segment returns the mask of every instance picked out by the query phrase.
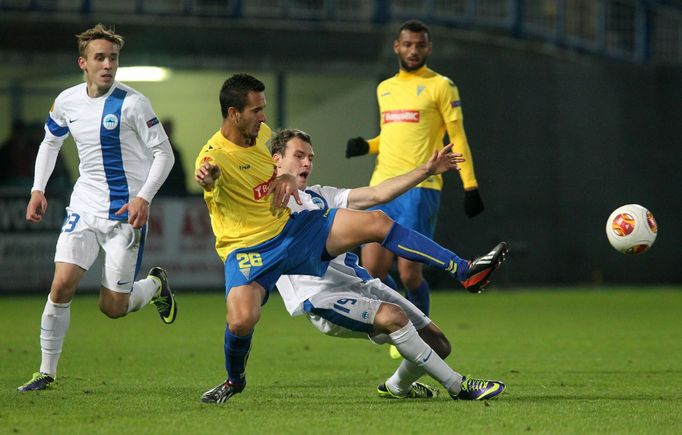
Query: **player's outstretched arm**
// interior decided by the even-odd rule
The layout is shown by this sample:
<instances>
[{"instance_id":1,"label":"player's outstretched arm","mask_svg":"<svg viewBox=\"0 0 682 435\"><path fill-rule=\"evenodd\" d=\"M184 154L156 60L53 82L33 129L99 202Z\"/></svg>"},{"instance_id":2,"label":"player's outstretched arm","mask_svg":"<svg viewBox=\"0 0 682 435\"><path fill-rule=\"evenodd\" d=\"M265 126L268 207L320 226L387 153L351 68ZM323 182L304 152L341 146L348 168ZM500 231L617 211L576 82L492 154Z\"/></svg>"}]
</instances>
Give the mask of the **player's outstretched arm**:
<instances>
[{"instance_id":1,"label":"player's outstretched arm","mask_svg":"<svg viewBox=\"0 0 682 435\"><path fill-rule=\"evenodd\" d=\"M348 199L348 208L357 209L365 209L369 207L389 201L393 199L433 175L441 174L450 170L459 170L458 164L465 161L461 154L451 152L452 144L450 144L438 151L434 153L430 159L424 164L407 173L387 180L375 186L352 189L349 194Z\"/></svg>"},{"instance_id":2,"label":"player's outstretched arm","mask_svg":"<svg viewBox=\"0 0 682 435\"><path fill-rule=\"evenodd\" d=\"M215 185L216 180L221 176L220 169L216 164L211 163L208 161L204 161L195 171L195 181L206 191L212 191Z\"/></svg>"},{"instance_id":3,"label":"player's outstretched arm","mask_svg":"<svg viewBox=\"0 0 682 435\"><path fill-rule=\"evenodd\" d=\"M26 216L26 220L33 223L39 223L44 215L47 209L48 203L43 191L35 190L31 192L31 197L27 206Z\"/></svg>"}]
</instances>

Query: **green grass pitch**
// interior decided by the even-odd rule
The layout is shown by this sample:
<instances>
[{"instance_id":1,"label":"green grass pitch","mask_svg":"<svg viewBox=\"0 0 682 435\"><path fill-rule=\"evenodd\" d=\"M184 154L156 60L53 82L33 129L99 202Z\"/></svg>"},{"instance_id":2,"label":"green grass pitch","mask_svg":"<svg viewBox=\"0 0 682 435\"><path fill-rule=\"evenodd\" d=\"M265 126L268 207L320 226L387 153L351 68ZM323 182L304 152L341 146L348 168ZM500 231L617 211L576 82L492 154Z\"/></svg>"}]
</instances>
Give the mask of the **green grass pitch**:
<instances>
[{"instance_id":1,"label":"green grass pitch","mask_svg":"<svg viewBox=\"0 0 682 435\"><path fill-rule=\"evenodd\" d=\"M178 293L179 315L175 325L163 325L153 307L119 320L109 320L98 311L95 296L80 295L73 301L71 326L64 348L56 389L26 394L15 390L39 368L39 321L45 297L0 297L0 433L94 434L185 433L548 433L681 433L682 425L682 288L622 289L595 288L506 290L493 288L479 296L458 292L435 292L432 298L432 318L446 332L454 347L448 363L461 373L504 380L508 391L490 402L454 402L441 390L441 396L433 400L386 400L375 397L375 387L393 372L397 362L388 358L388 348L365 341L325 337L311 327L304 318L289 318L277 294L267 304L256 332L248 366L248 388L221 406L200 404L199 396L224 378L222 341L224 329L224 299L220 293Z\"/></svg>"}]
</instances>

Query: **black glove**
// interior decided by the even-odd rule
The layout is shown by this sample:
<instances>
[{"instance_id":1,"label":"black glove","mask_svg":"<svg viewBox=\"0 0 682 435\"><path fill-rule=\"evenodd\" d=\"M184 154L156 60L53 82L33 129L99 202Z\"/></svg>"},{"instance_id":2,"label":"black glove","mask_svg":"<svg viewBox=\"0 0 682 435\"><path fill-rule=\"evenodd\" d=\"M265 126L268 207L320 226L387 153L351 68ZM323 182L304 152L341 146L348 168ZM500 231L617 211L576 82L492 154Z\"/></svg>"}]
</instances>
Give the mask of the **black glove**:
<instances>
[{"instance_id":1,"label":"black glove","mask_svg":"<svg viewBox=\"0 0 682 435\"><path fill-rule=\"evenodd\" d=\"M369 152L369 144L364 138L360 137L356 137L348 140L346 147L346 158L365 155Z\"/></svg>"},{"instance_id":2,"label":"black glove","mask_svg":"<svg viewBox=\"0 0 682 435\"><path fill-rule=\"evenodd\" d=\"M478 189L474 189L472 190L465 190L464 205L464 210L466 215L471 218L479 214L484 210L484 206L481 198Z\"/></svg>"}]
</instances>

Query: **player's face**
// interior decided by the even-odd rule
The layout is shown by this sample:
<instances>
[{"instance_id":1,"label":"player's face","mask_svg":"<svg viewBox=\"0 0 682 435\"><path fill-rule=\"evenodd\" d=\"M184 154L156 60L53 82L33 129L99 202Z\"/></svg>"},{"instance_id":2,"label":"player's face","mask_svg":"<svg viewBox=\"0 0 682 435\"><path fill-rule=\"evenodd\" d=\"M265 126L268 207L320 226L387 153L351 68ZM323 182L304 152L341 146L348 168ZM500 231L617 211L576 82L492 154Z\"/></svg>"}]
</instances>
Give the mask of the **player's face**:
<instances>
[{"instance_id":1,"label":"player's face","mask_svg":"<svg viewBox=\"0 0 682 435\"><path fill-rule=\"evenodd\" d=\"M275 155L276 164L278 170L278 174L290 173L296 177L297 187L302 190L307 187L307 181L312 171L314 154L311 144L299 138L295 137L288 141L284 156L279 155Z\"/></svg>"},{"instance_id":2,"label":"player's face","mask_svg":"<svg viewBox=\"0 0 682 435\"><path fill-rule=\"evenodd\" d=\"M243 137L253 143L257 137L262 123L266 121L265 113L266 101L264 92L249 91L247 98L247 103L242 111L235 114L236 122L237 127Z\"/></svg>"},{"instance_id":3,"label":"player's face","mask_svg":"<svg viewBox=\"0 0 682 435\"><path fill-rule=\"evenodd\" d=\"M118 67L119 55L120 46L104 39L90 41L85 52L85 57L79 57L78 62L79 66L85 73L89 96L94 97L105 94L113 85Z\"/></svg>"},{"instance_id":4,"label":"player's face","mask_svg":"<svg viewBox=\"0 0 682 435\"><path fill-rule=\"evenodd\" d=\"M406 29L401 31L398 39L394 43L394 52L399 56L400 68L408 72L417 70L424 65L432 50L432 45L426 33L427 32L413 32Z\"/></svg>"}]
</instances>

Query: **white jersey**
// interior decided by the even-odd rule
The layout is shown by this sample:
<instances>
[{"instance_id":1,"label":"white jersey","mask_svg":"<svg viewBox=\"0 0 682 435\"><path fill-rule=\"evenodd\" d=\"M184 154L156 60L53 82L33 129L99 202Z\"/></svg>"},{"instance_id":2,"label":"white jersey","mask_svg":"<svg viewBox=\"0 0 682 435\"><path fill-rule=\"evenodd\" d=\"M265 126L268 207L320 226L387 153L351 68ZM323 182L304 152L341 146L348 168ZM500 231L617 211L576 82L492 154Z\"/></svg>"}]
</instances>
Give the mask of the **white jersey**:
<instances>
[{"instance_id":1,"label":"white jersey","mask_svg":"<svg viewBox=\"0 0 682 435\"><path fill-rule=\"evenodd\" d=\"M350 284L365 282L373 279L369 273L358 264L358 256L352 253L343 253L332 260L324 276L320 277L305 275L284 275L279 278L276 285L288 311L292 315L299 315L304 314L303 303L313 295L324 292L337 292L347 290ZM303 205L298 205L292 197L288 205L292 212L297 212L307 209L347 208L350 189L341 189L333 187L316 185L308 187L304 192L299 192Z\"/></svg>"},{"instance_id":2,"label":"white jersey","mask_svg":"<svg viewBox=\"0 0 682 435\"><path fill-rule=\"evenodd\" d=\"M65 90L56 98L45 125L46 134L43 142L59 149L70 132L77 146L79 161L79 176L71 197L70 208L104 218L119 220L128 220L127 212L120 216L113 215L117 210L136 196L147 179L153 159L151 148L169 139L155 114L148 99L137 91L116 81L105 95L94 98L88 97L85 82Z\"/></svg>"}]
</instances>

